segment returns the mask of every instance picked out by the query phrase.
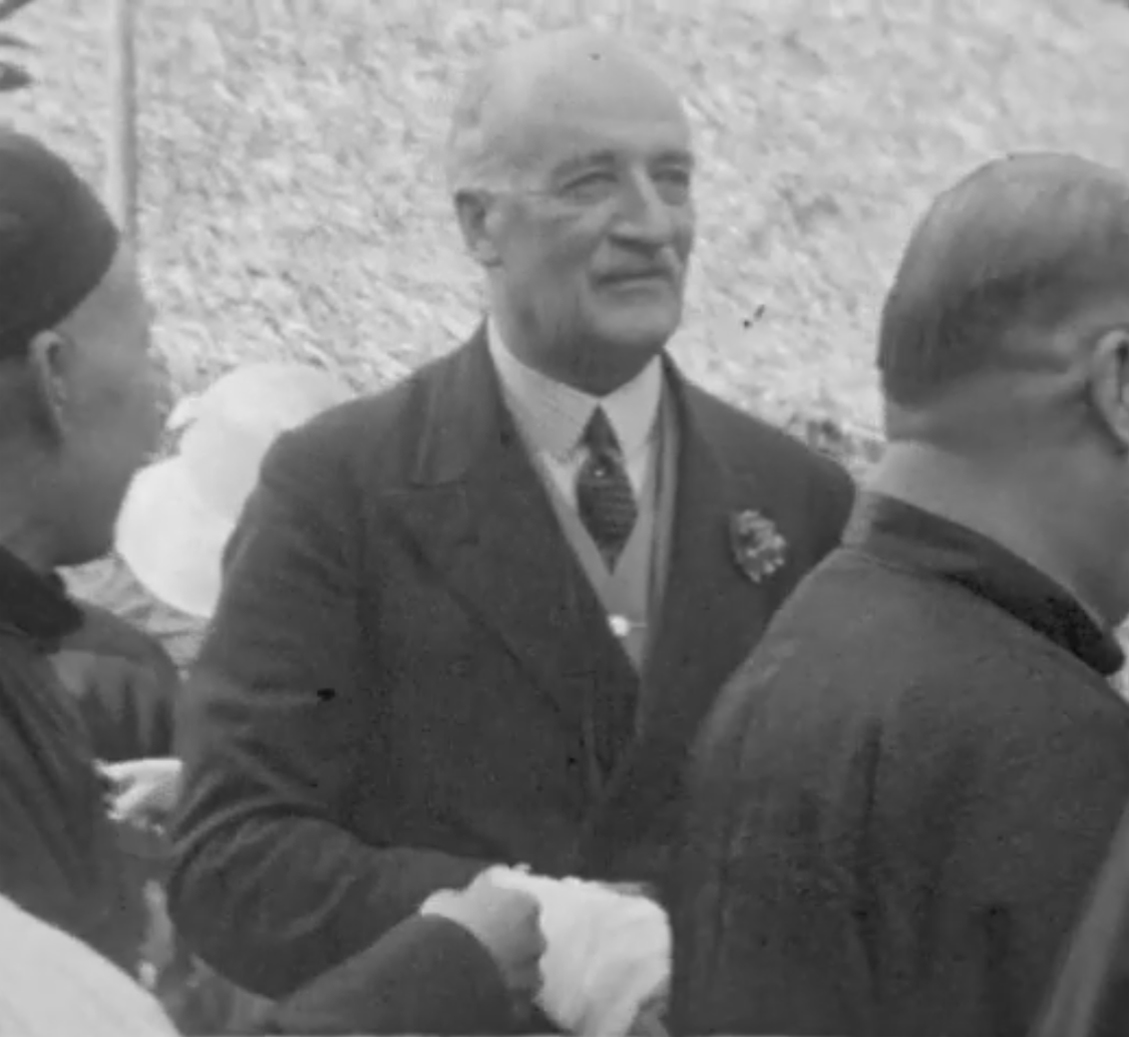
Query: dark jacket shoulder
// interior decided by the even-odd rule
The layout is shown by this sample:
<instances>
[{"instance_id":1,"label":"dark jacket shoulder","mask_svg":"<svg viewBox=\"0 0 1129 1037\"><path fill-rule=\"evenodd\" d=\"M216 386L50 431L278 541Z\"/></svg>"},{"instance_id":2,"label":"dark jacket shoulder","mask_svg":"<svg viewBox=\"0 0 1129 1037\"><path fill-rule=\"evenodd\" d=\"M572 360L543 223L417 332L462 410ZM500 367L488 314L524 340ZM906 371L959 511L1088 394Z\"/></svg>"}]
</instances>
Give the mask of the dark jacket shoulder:
<instances>
[{"instance_id":1,"label":"dark jacket shoulder","mask_svg":"<svg viewBox=\"0 0 1129 1037\"><path fill-rule=\"evenodd\" d=\"M329 475L356 474L373 468L386 475L405 470L418 442L424 435L434 396L441 383L459 374L458 367L466 365L466 353L473 343L423 365L401 380L381 391L356 398L323 412L304 425L282 435L272 448L265 463L268 468L281 463L319 469Z\"/></svg>"}]
</instances>

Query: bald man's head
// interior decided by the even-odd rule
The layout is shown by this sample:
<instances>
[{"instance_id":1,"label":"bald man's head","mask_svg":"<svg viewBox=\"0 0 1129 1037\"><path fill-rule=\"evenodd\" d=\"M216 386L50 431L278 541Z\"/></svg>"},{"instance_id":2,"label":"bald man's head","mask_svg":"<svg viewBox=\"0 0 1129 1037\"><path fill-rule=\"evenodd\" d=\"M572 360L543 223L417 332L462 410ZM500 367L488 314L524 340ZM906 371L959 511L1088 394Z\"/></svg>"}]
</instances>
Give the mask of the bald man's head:
<instances>
[{"instance_id":1,"label":"bald man's head","mask_svg":"<svg viewBox=\"0 0 1129 1037\"><path fill-rule=\"evenodd\" d=\"M989 162L940 196L915 229L884 305L879 338L878 364L886 397L895 408L923 408L969 386L977 375L1012 370L1017 373L1052 362L1049 352L1054 331L1089 308L1114 299L1129 299L1129 182L1116 171L1073 155L1029 154Z\"/></svg>"},{"instance_id":2,"label":"bald man's head","mask_svg":"<svg viewBox=\"0 0 1129 1037\"><path fill-rule=\"evenodd\" d=\"M694 159L689 125L680 100L660 74L617 39L586 30L568 30L521 43L499 53L472 77L454 115L447 166L457 216L467 247L488 277L493 327L510 351L545 375L601 396L632 378L664 348L681 321L684 285L696 227L693 191Z\"/></svg>"},{"instance_id":3,"label":"bald man's head","mask_svg":"<svg viewBox=\"0 0 1129 1037\"><path fill-rule=\"evenodd\" d=\"M682 117L681 102L659 70L615 36L586 29L567 29L519 42L493 55L470 75L453 113L446 155L446 170L450 191L482 188L495 189L516 187L536 164L553 131L563 121L574 121L588 112L606 109L611 98L620 117Z\"/></svg>"}]
</instances>

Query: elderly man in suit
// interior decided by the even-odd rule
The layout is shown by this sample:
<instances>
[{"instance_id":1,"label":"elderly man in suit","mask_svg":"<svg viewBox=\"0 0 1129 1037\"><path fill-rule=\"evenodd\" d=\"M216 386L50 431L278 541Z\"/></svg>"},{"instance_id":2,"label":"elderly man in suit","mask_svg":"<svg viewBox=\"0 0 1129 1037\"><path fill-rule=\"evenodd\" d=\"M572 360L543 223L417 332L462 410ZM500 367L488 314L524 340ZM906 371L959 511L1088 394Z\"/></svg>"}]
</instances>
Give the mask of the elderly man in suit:
<instances>
[{"instance_id":1,"label":"elderly man in suit","mask_svg":"<svg viewBox=\"0 0 1129 1037\"><path fill-rule=\"evenodd\" d=\"M489 318L466 345L381 395L349 403L277 441L230 546L224 594L186 699L184 796L176 828L178 863L170 888L174 918L201 955L245 986L276 997L375 940L439 887L464 884L489 865L526 863L538 873L645 881L661 869L668 833L667 818L689 732L792 587L838 541L854 494L841 468L687 382L663 350L679 324L694 227L692 146L686 116L664 78L614 39L571 30L527 42L500 53L473 79L456 111L449 150L451 184L460 227L489 284Z\"/></svg>"},{"instance_id":2,"label":"elderly man in suit","mask_svg":"<svg viewBox=\"0 0 1129 1037\"><path fill-rule=\"evenodd\" d=\"M890 445L841 548L822 564L785 607L704 724L686 806L688 839L674 887L673 1026L682 1033L1007 1036L1027 1033L1129 796L1129 709L1108 682L1125 660L1113 631L1129 612L1129 183L1120 173L1068 155L1025 155L989 163L941 195L913 234L883 310L879 351Z\"/></svg>"}]
</instances>

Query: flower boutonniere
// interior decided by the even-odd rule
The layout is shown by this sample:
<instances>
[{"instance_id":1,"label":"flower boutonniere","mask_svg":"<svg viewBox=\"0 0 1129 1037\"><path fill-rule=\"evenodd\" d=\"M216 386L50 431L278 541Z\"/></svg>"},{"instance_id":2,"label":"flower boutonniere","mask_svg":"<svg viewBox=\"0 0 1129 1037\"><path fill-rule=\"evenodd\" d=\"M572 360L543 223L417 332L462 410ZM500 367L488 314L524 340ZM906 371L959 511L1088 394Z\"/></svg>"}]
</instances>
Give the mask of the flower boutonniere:
<instances>
[{"instance_id":1,"label":"flower boutonniere","mask_svg":"<svg viewBox=\"0 0 1129 1037\"><path fill-rule=\"evenodd\" d=\"M730 526L731 545L736 563L751 581L758 584L781 569L787 560L787 542L772 521L758 511L750 509L734 513L731 517Z\"/></svg>"}]
</instances>

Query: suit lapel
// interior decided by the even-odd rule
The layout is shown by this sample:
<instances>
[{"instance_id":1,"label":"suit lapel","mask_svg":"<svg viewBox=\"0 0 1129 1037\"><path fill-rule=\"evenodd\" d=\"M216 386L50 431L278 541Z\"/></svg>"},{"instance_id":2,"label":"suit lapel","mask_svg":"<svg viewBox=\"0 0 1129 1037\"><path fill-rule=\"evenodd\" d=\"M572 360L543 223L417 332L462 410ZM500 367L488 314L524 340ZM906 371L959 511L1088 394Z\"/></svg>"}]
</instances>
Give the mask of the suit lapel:
<instances>
[{"instance_id":1,"label":"suit lapel","mask_svg":"<svg viewBox=\"0 0 1129 1037\"><path fill-rule=\"evenodd\" d=\"M645 732L677 715L676 723L695 723L711 702L714 692L750 651L777 603L778 587L771 578L755 584L738 565L730 540L730 525L734 515L751 509L772 517L771 502L766 500L754 470L733 466L728 459L735 454L716 419L718 402L672 373L671 381L679 405L680 443L674 525L666 581L655 646L646 671L641 725Z\"/></svg>"},{"instance_id":2,"label":"suit lapel","mask_svg":"<svg viewBox=\"0 0 1129 1037\"><path fill-rule=\"evenodd\" d=\"M591 694L606 692L637 694L638 678L610 631L602 608L559 525L545 491L503 403L482 330L471 343L449 359L431 388L423 421L414 488L400 504L400 515L408 531L452 593L489 626L529 675L531 687L546 695L566 724L577 736L583 736Z\"/></svg>"},{"instance_id":3,"label":"suit lapel","mask_svg":"<svg viewBox=\"0 0 1129 1037\"><path fill-rule=\"evenodd\" d=\"M730 522L741 511L756 510L772 520L774 511L750 462L748 444L731 442L733 422L724 405L681 378L671 364L669 374L678 407L679 447L674 525L663 601L654 647L644 675L638 738L620 763L578 846L577 869L598 876L611 866L615 848L644 840L645 830L672 795L692 739L725 681L754 647L784 593L784 582L768 578L757 584L738 565L730 540Z\"/></svg>"}]
</instances>

